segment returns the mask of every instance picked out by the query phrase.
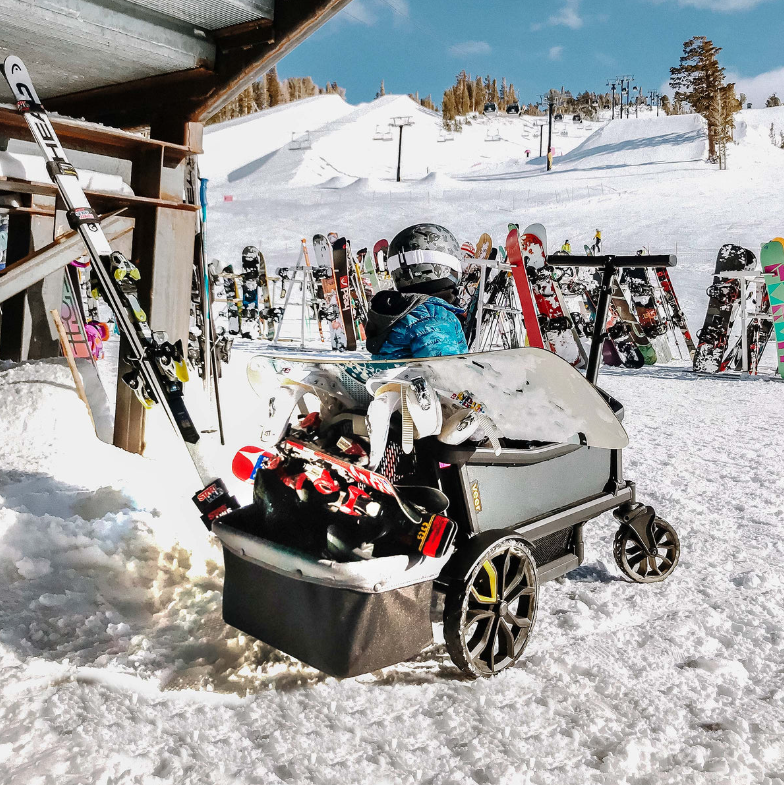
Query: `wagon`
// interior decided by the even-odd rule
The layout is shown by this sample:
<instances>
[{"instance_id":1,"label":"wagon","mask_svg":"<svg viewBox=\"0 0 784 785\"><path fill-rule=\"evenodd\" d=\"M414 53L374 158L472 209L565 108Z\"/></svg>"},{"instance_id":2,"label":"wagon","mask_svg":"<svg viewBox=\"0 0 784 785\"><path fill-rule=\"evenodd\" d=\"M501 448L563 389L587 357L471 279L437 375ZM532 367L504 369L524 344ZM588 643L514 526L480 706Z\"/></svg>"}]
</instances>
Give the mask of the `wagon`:
<instances>
[{"instance_id":1,"label":"wagon","mask_svg":"<svg viewBox=\"0 0 784 785\"><path fill-rule=\"evenodd\" d=\"M446 648L454 663L470 678L491 676L514 664L522 656L535 624L541 584L569 573L583 563L585 523L611 510L619 524L612 549L620 571L633 583L659 582L671 574L677 564L681 547L674 528L637 499L635 483L624 476L621 447L609 449L578 442L507 441L500 446L450 445L431 437L417 442L415 465L398 449L390 448L376 472L403 493L407 486L425 482L447 496L449 516L458 526L453 546L439 558L398 554L347 562L319 558L259 536L257 522L265 499L257 492L253 504L215 522L212 529L222 543L225 558L224 621L330 675L345 677L373 671L414 657L432 641L432 616L442 619ZM596 324L605 324L612 276L620 266L641 266L640 257L569 257L572 266L604 266L604 278ZM596 329L586 376L619 422L624 418L622 403L595 387L604 333ZM644 266L675 266L675 257L645 257Z\"/></svg>"}]
</instances>

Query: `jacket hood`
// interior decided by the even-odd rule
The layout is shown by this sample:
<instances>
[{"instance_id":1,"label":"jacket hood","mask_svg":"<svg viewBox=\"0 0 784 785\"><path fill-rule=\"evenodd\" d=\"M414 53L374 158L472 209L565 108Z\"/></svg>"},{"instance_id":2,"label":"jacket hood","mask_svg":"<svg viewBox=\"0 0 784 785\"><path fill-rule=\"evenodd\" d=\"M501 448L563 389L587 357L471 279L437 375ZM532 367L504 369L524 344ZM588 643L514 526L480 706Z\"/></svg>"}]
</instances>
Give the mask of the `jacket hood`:
<instances>
[{"instance_id":1,"label":"jacket hood","mask_svg":"<svg viewBox=\"0 0 784 785\"><path fill-rule=\"evenodd\" d=\"M396 323L419 305L431 299L431 295L411 293L402 293L395 290L381 290L371 299L366 330L366 348L373 354L378 354L388 335Z\"/></svg>"}]
</instances>

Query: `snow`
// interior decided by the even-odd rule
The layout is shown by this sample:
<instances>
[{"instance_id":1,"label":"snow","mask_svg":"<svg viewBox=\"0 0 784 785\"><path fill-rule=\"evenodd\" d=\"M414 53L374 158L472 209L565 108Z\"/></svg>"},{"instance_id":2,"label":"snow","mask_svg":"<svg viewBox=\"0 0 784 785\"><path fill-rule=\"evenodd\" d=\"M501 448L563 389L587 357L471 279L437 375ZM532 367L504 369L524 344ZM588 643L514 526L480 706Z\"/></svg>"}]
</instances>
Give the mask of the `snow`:
<instances>
[{"instance_id":1,"label":"snow","mask_svg":"<svg viewBox=\"0 0 784 785\"><path fill-rule=\"evenodd\" d=\"M9 785L56 783L359 783L506 784L781 783L784 779L782 664L784 660L783 493L779 428L783 388L766 367L764 381L697 377L679 360L638 371L603 369L599 384L624 404L630 445L624 452L625 475L637 482L638 496L674 525L682 542L681 562L665 583L640 587L621 580L611 555L616 524L609 514L585 526L586 562L579 570L543 586L537 625L525 658L491 681L464 682L438 642L413 661L354 679L331 679L225 625L221 619L222 554L198 520L189 498L197 485L159 412L150 413L150 456L133 456L97 441L64 362L0 363L0 714L0 781ZM272 265L294 262L301 238L336 228L361 248L416 221L437 220L473 243L483 230L501 239L508 221L544 221L553 244L568 236L576 250L601 226L609 252L679 251L674 283L694 330L702 320L715 251L729 240L754 248L779 233L784 196L771 184L782 176L784 156L767 138L771 122L784 128L780 110L741 111L726 173L704 163L697 119L647 117L593 125L544 175L541 161L524 158L523 119L496 118L505 142L485 143L486 123L476 122L451 142L438 144L438 120L399 96L357 108L313 99L303 119L285 120L297 103L266 115L284 150L270 148L263 115L209 131L206 144L223 133L247 134L247 141L211 147L210 255L234 262L248 239L259 238ZM225 476L235 449L258 439L259 404L243 377L255 345L239 340L222 386L228 445L213 452ZM404 184L393 183L391 145L371 138L390 113L412 114L417 124L404 132ZM313 137L312 150L288 151L287 141L306 124ZM208 422L196 381L186 395L199 423ZM229 184L228 173L268 156L266 163ZM339 187L361 179L385 189ZM221 202L230 187L239 198L232 205Z\"/></svg>"}]
</instances>

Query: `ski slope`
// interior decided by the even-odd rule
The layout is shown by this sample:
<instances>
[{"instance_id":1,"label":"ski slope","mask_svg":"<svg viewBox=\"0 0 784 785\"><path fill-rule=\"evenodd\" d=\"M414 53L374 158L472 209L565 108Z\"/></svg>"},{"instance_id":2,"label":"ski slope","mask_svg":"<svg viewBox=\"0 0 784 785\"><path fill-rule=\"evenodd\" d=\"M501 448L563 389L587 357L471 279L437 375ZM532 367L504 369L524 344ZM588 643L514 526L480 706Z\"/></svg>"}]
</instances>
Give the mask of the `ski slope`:
<instances>
[{"instance_id":1,"label":"ski slope","mask_svg":"<svg viewBox=\"0 0 784 785\"><path fill-rule=\"evenodd\" d=\"M222 553L198 520L190 498L198 483L160 412L149 413L149 457L140 458L97 442L63 362L0 363L0 748L0 783L6 784L317 783L323 785L418 782L433 785L691 784L776 785L784 780L782 667L784 663L784 513L779 430L783 386L780 382L697 377L679 361L638 371L603 369L599 384L624 403L630 444L624 455L625 475L637 482L639 494L676 527L682 542L682 561L669 581L651 587L622 582L611 558L615 521L607 515L586 526L586 562L577 572L543 587L536 630L522 662L492 681L464 682L438 642L414 661L344 682L329 678L225 625L221 619ZM784 109L741 111L726 173L706 163L701 121L693 117L646 117L556 130L563 149L550 173L524 149L538 150L538 131L517 117L473 122L451 141L439 142L439 120L399 95L354 108L335 96L323 96L208 129L201 171L210 178L209 254L236 263L243 245L258 242L273 266L294 263L301 238L335 229L361 247L417 221L436 220L473 243L484 230L502 242L508 222L543 222L554 245L568 237L576 251L601 227L608 252L679 252L673 279L693 330L701 323L716 249L729 240L753 247L782 233L784 152L770 144L769 129L784 130ZM244 373L255 347L239 340L221 385L228 442L213 455L243 502L250 490L233 482L228 467L235 450L257 439L260 414ZM404 132L403 184L393 181L394 143L371 138L395 116L411 114L416 124ZM197 380L186 393L198 423L212 424ZM311 132L311 149L289 150L292 133ZM497 126L501 142L484 141Z\"/></svg>"}]
</instances>

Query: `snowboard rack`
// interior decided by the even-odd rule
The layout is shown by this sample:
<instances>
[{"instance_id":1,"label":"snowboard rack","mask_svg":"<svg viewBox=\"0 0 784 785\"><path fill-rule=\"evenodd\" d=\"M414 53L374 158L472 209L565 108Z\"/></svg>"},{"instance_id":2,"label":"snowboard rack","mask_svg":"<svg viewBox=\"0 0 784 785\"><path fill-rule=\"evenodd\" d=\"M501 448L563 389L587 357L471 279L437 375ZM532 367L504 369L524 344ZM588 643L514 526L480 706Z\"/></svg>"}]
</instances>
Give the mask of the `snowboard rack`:
<instances>
[{"instance_id":1,"label":"snowboard rack","mask_svg":"<svg viewBox=\"0 0 784 785\"><path fill-rule=\"evenodd\" d=\"M612 290L612 280L619 270L627 268L669 268L677 266L677 257L673 255L649 255L645 256L631 255L627 256L613 255L587 256L568 256L569 266L581 268L602 269L602 277L599 300L596 309L596 325L601 325L601 328L595 329L592 338L586 376L587 380L595 386L597 382L603 346L608 334L606 324ZM564 257L560 255L548 255L547 265L562 265Z\"/></svg>"}]
</instances>

